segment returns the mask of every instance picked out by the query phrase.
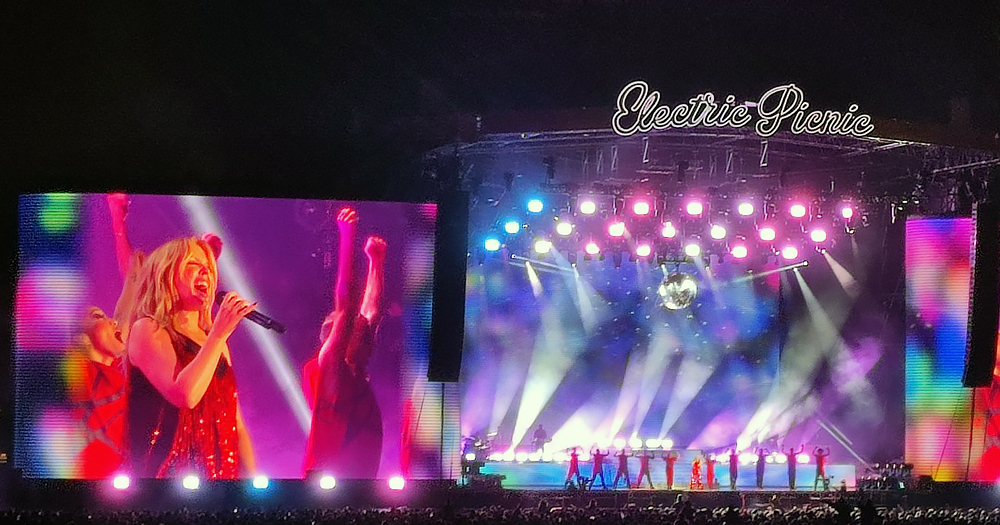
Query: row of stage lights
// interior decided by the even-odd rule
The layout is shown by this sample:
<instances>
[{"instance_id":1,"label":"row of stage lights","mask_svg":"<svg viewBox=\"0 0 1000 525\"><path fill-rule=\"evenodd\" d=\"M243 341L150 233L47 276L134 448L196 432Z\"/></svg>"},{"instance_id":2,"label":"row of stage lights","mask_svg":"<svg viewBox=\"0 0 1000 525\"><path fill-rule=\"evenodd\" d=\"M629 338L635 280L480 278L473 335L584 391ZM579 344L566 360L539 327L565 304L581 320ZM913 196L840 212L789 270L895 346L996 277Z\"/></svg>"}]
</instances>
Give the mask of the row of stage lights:
<instances>
[{"instance_id":1,"label":"row of stage lights","mask_svg":"<svg viewBox=\"0 0 1000 525\"><path fill-rule=\"evenodd\" d=\"M531 452L519 451L521 452L507 451L507 452L490 454L487 459L494 462L505 462L524 463L529 462L564 463L570 460L570 455L562 451L553 453ZM771 452L763 457L765 463L774 464L786 464L788 460L788 455L778 452ZM750 452L743 452L738 455L738 464L743 465L755 464L761 460L761 456ZM707 459L721 463L729 463L730 460L728 454L709 454ZM795 456L795 461L799 464L809 464L813 458L808 454L802 453ZM468 462L477 461L477 455L471 451L465 455L464 459ZM579 454L579 461L586 462L592 460L589 452ZM666 451L670 449L662 449Z\"/></svg>"},{"instance_id":2,"label":"row of stage lights","mask_svg":"<svg viewBox=\"0 0 1000 525\"><path fill-rule=\"evenodd\" d=\"M181 486L185 489L192 491L198 490L201 486L201 481L199 477L195 475L187 475L181 479ZM112 488L122 491L129 489L131 485L131 478L126 475L117 475L112 480ZM270 481L267 476L259 475L251 479L251 485L254 490L264 490L268 489L270 485ZM406 480L401 476L392 476L386 482L389 490L400 491L405 488ZM318 484L319 488L323 490L333 490L337 484L336 480L333 476L327 475L319 477Z\"/></svg>"},{"instance_id":3,"label":"row of stage lights","mask_svg":"<svg viewBox=\"0 0 1000 525\"><path fill-rule=\"evenodd\" d=\"M819 202L815 201L809 205L801 201L787 201L786 216L778 215L775 203L769 203L761 209L749 200L738 201L733 208L710 213L702 200L693 198L684 203L678 220L668 220L664 209L657 210L657 201L635 198L630 203L631 216L599 207L596 199L582 198L577 201L575 213L565 210L578 221L555 215L555 235L540 234L535 236L529 248L542 258L554 248L567 251L571 262L575 262L576 247L582 246L584 259L603 258L606 251L620 257L622 251L629 251L633 259L653 260L653 256L673 258L683 253L684 257L695 258L704 254L727 255L738 260L747 259L758 244L766 247L758 251L766 255L776 255L788 263L805 257L804 243L792 239L797 234L803 234L816 251L822 251L833 244L831 229L840 224L846 234L854 234L857 209L853 203L846 201L837 204L835 217L828 218ZM512 244L524 244L523 240L516 242L516 237L531 226L527 221L512 218L502 224L503 234L488 234L481 246L486 253L498 252L505 247L513 252ZM547 209L542 199L528 200L526 208L529 216L539 216ZM605 228L595 227L594 220L609 219ZM735 212L735 224L729 224L730 210ZM709 239L707 246L703 246L701 234L706 234ZM783 225L786 233L779 241L779 231Z\"/></svg>"}]
</instances>

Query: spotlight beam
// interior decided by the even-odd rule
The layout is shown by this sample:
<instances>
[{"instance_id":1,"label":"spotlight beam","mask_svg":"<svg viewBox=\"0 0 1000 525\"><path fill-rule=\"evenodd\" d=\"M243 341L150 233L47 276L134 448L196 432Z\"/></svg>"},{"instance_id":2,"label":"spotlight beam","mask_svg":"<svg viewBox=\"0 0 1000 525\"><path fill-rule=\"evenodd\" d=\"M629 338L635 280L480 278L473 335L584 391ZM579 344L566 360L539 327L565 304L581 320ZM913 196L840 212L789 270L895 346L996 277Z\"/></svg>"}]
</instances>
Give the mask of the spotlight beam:
<instances>
[{"instance_id":1,"label":"spotlight beam","mask_svg":"<svg viewBox=\"0 0 1000 525\"><path fill-rule=\"evenodd\" d=\"M307 434L310 427L312 414L303 395L297 375L293 370L287 358L287 353L272 332L260 326L244 323L251 338L256 342L255 348L264 359L275 378L286 401L290 405L303 433ZM189 216L190 223L195 231L216 232L225 240L226 248L219 258L218 264L231 289L244 291L250 297L256 297L254 290L238 262L238 250L235 242L226 232L219 222L207 198L196 196L180 196L178 198Z\"/></svg>"}]
</instances>

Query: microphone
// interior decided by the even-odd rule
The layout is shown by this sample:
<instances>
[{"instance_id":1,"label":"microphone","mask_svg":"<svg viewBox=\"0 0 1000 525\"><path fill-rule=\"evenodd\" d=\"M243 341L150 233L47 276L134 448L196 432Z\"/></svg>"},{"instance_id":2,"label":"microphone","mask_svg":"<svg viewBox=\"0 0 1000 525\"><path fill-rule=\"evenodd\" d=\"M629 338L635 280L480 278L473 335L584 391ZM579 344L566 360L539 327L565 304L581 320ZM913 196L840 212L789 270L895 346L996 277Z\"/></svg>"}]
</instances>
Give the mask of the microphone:
<instances>
[{"instance_id":1,"label":"microphone","mask_svg":"<svg viewBox=\"0 0 1000 525\"><path fill-rule=\"evenodd\" d=\"M246 319L267 329L273 330L278 333L281 334L285 333L286 329L284 325L277 321L257 311L252 311L244 317ZM215 299L215 304L220 305L228 293L227 291L218 290Z\"/></svg>"}]
</instances>

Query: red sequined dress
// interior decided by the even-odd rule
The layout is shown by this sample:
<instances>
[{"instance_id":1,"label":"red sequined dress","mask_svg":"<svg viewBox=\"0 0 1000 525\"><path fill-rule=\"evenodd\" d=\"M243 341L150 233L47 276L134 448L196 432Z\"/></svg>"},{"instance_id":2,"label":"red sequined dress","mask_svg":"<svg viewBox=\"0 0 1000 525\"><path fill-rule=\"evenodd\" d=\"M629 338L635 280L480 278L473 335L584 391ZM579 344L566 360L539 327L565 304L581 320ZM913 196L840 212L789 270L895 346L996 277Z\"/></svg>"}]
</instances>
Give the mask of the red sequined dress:
<instances>
[{"instance_id":1,"label":"red sequined dress","mask_svg":"<svg viewBox=\"0 0 1000 525\"><path fill-rule=\"evenodd\" d=\"M193 409L177 408L177 422L171 446L164 461L156 473L157 478L180 477L195 473L204 479L234 479L238 477L240 469L237 423L237 398L235 374L225 357L220 357L213 376L201 401ZM178 370L189 364L201 349L198 345L185 336L180 335L174 338L174 348L177 356Z\"/></svg>"}]
</instances>

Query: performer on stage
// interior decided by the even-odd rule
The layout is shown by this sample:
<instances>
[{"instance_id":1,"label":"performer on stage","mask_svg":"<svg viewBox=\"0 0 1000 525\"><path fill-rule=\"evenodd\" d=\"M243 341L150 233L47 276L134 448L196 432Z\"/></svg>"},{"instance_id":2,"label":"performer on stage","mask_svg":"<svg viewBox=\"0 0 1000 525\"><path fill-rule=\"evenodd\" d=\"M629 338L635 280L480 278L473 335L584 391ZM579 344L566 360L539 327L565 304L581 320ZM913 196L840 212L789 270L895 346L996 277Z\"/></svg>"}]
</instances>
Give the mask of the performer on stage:
<instances>
[{"instance_id":1,"label":"performer on stage","mask_svg":"<svg viewBox=\"0 0 1000 525\"><path fill-rule=\"evenodd\" d=\"M600 475L602 482L602 488L607 489L603 470L604 460L609 454L609 452L601 453L599 448L595 448L591 453L593 464L592 476L588 484L591 489L598 475Z\"/></svg>"},{"instance_id":2,"label":"performer on stage","mask_svg":"<svg viewBox=\"0 0 1000 525\"><path fill-rule=\"evenodd\" d=\"M533 450L537 452L542 452L544 445L548 440L547 432L540 423L533 434L532 445Z\"/></svg>"},{"instance_id":3,"label":"performer on stage","mask_svg":"<svg viewBox=\"0 0 1000 525\"><path fill-rule=\"evenodd\" d=\"M738 477L738 454L735 448L729 450L729 466L730 484L731 490L736 490Z\"/></svg>"},{"instance_id":4,"label":"performer on stage","mask_svg":"<svg viewBox=\"0 0 1000 525\"><path fill-rule=\"evenodd\" d=\"M757 456L756 469L756 485L758 489L762 489L763 487L764 476L766 464L766 457L770 452L766 449L758 447L755 452Z\"/></svg>"},{"instance_id":5,"label":"performer on stage","mask_svg":"<svg viewBox=\"0 0 1000 525\"><path fill-rule=\"evenodd\" d=\"M142 266L135 303L135 318L127 343L130 363L142 372L133 376L133 400L145 398L162 406L151 412L141 403L130 403L133 473L145 478L151 473L160 478L196 473L207 479L232 479L242 474L254 474L255 464L250 439L241 415L228 340L241 319L257 307L232 292L225 297L213 321L211 314L218 278L213 248L203 240L183 238L167 242L152 252ZM150 462L169 441L165 460L157 466ZM175 428L170 428L171 417L177 418ZM152 417L154 425L146 427Z\"/></svg>"},{"instance_id":6,"label":"performer on stage","mask_svg":"<svg viewBox=\"0 0 1000 525\"><path fill-rule=\"evenodd\" d=\"M345 207L338 213L339 252L334 308L324 321L321 331L322 344L316 357L306 364L303 375L304 389L313 406L313 415L304 464L307 476L313 473L328 473L346 479L375 479L381 459L383 433L381 412L368 379L367 366L374 350L374 338L381 311L380 304L384 278L385 241L377 237L368 237L364 249L369 261L367 278L360 304L349 291L352 278L354 241L358 219L354 210Z\"/></svg>"},{"instance_id":7,"label":"performer on stage","mask_svg":"<svg viewBox=\"0 0 1000 525\"><path fill-rule=\"evenodd\" d=\"M714 468L716 460L714 455L705 456L706 472L706 483L709 490L712 490L716 488L716 481L714 472Z\"/></svg>"},{"instance_id":8,"label":"performer on stage","mask_svg":"<svg viewBox=\"0 0 1000 525\"><path fill-rule=\"evenodd\" d=\"M801 445L799 450L795 451L794 447L790 447L787 452L787 463L789 486L790 490L796 490L796 478L797 456L804 451L804 445Z\"/></svg>"},{"instance_id":9,"label":"performer on stage","mask_svg":"<svg viewBox=\"0 0 1000 525\"><path fill-rule=\"evenodd\" d=\"M628 468L628 457L629 457L624 448L621 448L616 456L618 459L618 468L613 483L612 488L617 489L618 482L623 476L625 481L625 488L630 488L631 486L630 476Z\"/></svg>"},{"instance_id":10,"label":"performer on stage","mask_svg":"<svg viewBox=\"0 0 1000 525\"><path fill-rule=\"evenodd\" d=\"M814 481L814 491L821 485L825 491L829 483L828 482L826 476L826 459L830 454L829 449L824 449L820 447L816 447L813 452L816 463L816 475Z\"/></svg>"},{"instance_id":11,"label":"performer on stage","mask_svg":"<svg viewBox=\"0 0 1000 525\"><path fill-rule=\"evenodd\" d=\"M701 471L701 463L704 458L700 454L695 457L692 463L691 479L689 485L689 490L704 490L704 486Z\"/></svg>"},{"instance_id":12,"label":"performer on stage","mask_svg":"<svg viewBox=\"0 0 1000 525\"><path fill-rule=\"evenodd\" d=\"M581 474L579 468L579 454L578 447L573 447L570 453L570 462L566 480L564 485L568 487L572 480L581 478Z\"/></svg>"},{"instance_id":13,"label":"performer on stage","mask_svg":"<svg viewBox=\"0 0 1000 525\"><path fill-rule=\"evenodd\" d=\"M650 467L650 461L653 457L649 450L645 448L643 448L639 456L640 462L640 469L635 486L636 488L640 487L643 476L645 475L650 489L654 488L651 480Z\"/></svg>"},{"instance_id":14,"label":"performer on stage","mask_svg":"<svg viewBox=\"0 0 1000 525\"><path fill-rule=\"evenodd\" d=\"M666 463L666 470L667 490L673 490L675 466L679 456L678 452L671 450L672 451L667 451L663 457Z\"/></svg>"}]
</instances>

